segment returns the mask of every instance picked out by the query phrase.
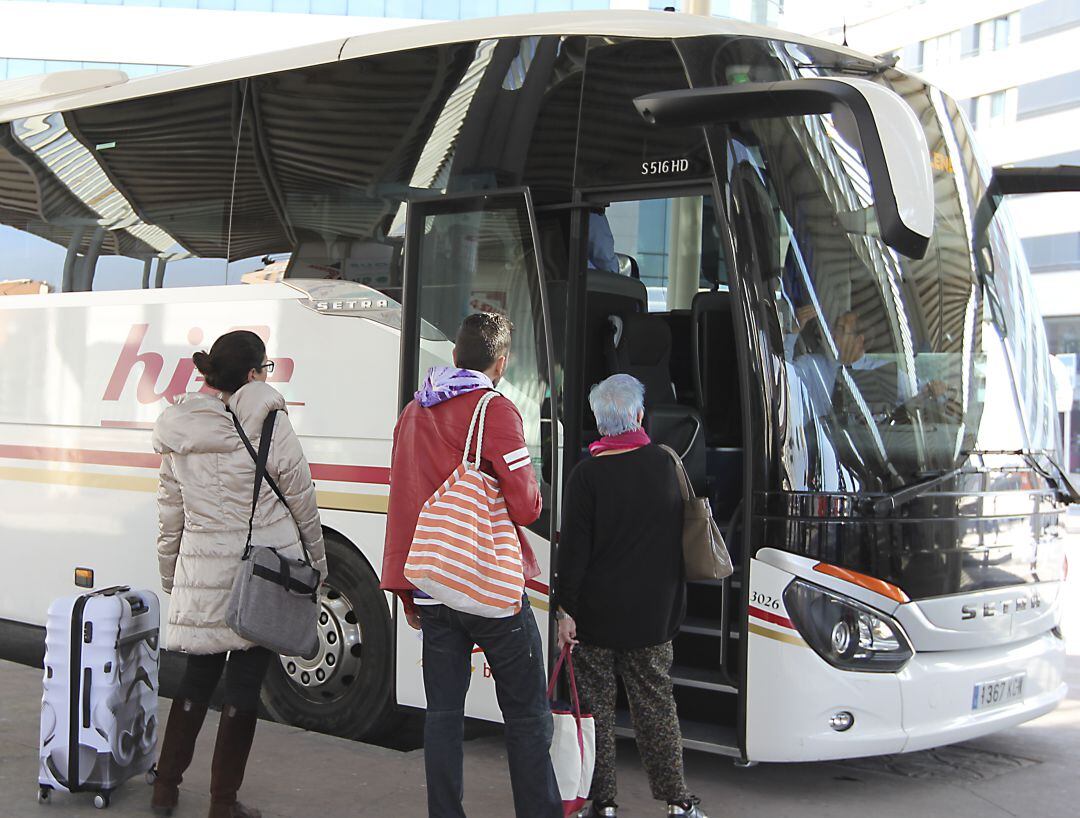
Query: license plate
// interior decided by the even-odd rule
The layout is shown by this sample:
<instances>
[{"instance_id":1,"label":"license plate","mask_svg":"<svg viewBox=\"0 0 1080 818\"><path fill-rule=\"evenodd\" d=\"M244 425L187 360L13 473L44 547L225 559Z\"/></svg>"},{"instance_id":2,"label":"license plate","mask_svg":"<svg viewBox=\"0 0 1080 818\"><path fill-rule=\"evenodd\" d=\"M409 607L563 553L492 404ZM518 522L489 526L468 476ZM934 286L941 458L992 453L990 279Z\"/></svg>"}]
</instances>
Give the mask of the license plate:
<instances>
[{"instance_id":1,"label":"license plate","mask_svg":"<svg viewBox=\"0 0 1080 818\"><path fill-rule=\"evenodd\" d=\"M1020 673L1003 679L979 683L974 686L972 702L972 710L977 711L997 707L1022 698L1026 673Z\"/></svg>"}]
</instances>

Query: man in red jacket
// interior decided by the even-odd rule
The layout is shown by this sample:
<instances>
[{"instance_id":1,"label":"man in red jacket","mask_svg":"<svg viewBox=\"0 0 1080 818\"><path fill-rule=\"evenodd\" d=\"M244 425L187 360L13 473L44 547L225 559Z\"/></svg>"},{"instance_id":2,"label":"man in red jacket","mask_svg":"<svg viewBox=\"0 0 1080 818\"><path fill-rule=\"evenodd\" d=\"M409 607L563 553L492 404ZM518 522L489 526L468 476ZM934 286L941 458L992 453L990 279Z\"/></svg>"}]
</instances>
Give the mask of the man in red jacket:
<instances>
[{"instance_id":1,"label":"man in red jacket","mask_svg":"<svg viewBox=\"0 0 1080 818\"><path fill-rule=\"evenodd\" d=\"M434 367L399 419L394 434L388 516L381 587L398 595L410 625L423 631L423 671L427 703L424 746L429 814L432 818L466 818L462 808L464 704L471 676L472 645L480 646L491 668L506 727L508 760L517 818L561 818L563 811L549 755L553 725L547 698L541 638L526 595L519 613L501 618L488 618L453 610L416 590L403 575L421 507L461 463L468 429L475 407L484 393L494 389L505 372L510 352L512 323L500 314L480 313L467 316L458 332L454 352L455 367ZM521 416L510 400L498 397L488 404L481 453L481 469L497 478L511 518L518 527L526 578L535 577L540 570L521 528L539 518L542 502L524 435Z\"/></svg>"}]
</instances>

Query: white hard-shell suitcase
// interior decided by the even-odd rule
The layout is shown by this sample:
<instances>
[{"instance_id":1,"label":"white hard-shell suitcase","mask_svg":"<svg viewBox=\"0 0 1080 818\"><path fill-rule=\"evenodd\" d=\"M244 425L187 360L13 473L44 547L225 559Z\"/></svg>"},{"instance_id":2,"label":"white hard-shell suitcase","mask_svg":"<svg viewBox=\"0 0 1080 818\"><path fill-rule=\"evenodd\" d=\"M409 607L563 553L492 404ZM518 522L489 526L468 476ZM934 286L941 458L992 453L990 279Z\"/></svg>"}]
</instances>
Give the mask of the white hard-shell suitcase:
<instances>
[{"instance_id":1,"label":"white hard-shell suitcase","mask_svg":"<svg viewBox=\"0 0 1080 818\"><path fill-rule=\"evenodd\" d=\"M132 776L145 775L151 780L156 751L159 650L159 601L153 592L120 586L53 601L48 612L39 758L39 801L46 801L54 788L71 792L96 792L95 807L107 808L112 791Z\"/></svg>"}]
</instances>

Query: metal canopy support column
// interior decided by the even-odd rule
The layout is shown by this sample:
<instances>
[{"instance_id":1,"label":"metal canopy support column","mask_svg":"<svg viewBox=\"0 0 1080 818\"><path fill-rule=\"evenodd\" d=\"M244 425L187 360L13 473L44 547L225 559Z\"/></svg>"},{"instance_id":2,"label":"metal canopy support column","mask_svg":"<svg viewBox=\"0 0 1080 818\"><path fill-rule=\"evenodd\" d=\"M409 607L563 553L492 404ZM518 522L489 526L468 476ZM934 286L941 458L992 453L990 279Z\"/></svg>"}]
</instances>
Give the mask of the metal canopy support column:
<instances>
[{"instance_id":1,"label":"metal canopy support column","mask_svg":"<svg viewBox=\"0 0 1080 818\"><path fill-rule=\"evenodd\" d=\"M162 288L164 284L165 272L166 272L167 260L163 258L159 258L158 260L155 278L155 288Z\"/></svg>"},{"instance_id":2,"label":"metal canopy support column","mask_svg":"<svg viewBox=\"0 0 1080 818\"><path fill-rule=\"evenodd\" d=\"M142 281L141 285L142 289L148 289L150 286L150 278L153 260L151 257L144 260L143 266Z\"/></svg>"},{"instance_id":3,"label":"metal canopy support column","mask_svg":"<svg viewBox=\"0 0 1080 818\"><path fill-rule=\"evenodd\" d=\"M79 259L79 250L86 227L81 225L74 228L68 246L64 264L61 286L61 292L73 292L75 274Z\"/></svg>"},{"instance_id":4,"label":"metal canopy support column","mask_svg":"<svg viewBox=\"0 0 1080 818\"><path fill-rule=\"evenodd\" d=\"M682 310L689 309L699 289L701 264L702 221L703 199L699 196L685 196L671 200L669 212L667 306L668 310Z\"/></svg>"},{"instance_id":5,"label":"metal canopy support column","mask_svg":"<svg viewBox=\"0 0 1080 818\"><path fill-rule=\"evenodd\" d=\"M91 291L101 248L107 232L105 228L98 226L94 231L87 254L83 258L79 269L77 289L82 292Z\"/></svg>"}]
</instances>

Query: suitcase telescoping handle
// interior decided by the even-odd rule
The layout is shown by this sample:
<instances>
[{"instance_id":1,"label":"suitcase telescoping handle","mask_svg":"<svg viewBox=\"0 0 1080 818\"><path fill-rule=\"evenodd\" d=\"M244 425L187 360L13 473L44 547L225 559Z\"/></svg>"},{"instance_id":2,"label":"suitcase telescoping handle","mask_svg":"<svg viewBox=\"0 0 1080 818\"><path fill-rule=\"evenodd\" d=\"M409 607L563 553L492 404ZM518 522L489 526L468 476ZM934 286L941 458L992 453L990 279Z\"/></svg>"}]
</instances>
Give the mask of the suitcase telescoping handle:
<instances>
[{"instance_id":1,"label":"suitcase telescoping handle","mask_svg":"<svg viewBox=\"0 0 1080 818\"><path fill-rule=\"evenodd\" d=\"M138 616L148 612L149 608L143 599L138 594L132 594L124 598L130 605L132 616ZM110 597L126 593L131 591L131 587L126 585L120 585L106 588L87 594L87 596Z\"/></svg>"},{"instance_id":2,"label":"suitcase telescoping handle","mask_svg":"<svg viewBox=\"0 0 1080 818\"><path fill-rule=\"evenodd\" d=\"M148 612L150 608L143 599L137 594L132 594L124 598L130 606L132 616L139 616ZM131 591L131 587L124 585L122 586L113 586L90 593L85 596L89 597L110 597L126 593Z\"/></svg>"},{"instance_id":3,"label":"suitcase telescoping handle","mask_svg":"<svg viewBox=\"0 0 1080 818\"><path fill-rule=\"evenodd\" d=\"M131 590L130 586L123 585L109 587L92 592L86 596L100 596L104 597L113 596L117 594L126 592Z\"/></svg>"}]
</instances>

